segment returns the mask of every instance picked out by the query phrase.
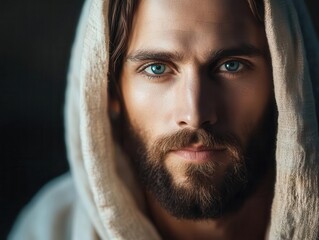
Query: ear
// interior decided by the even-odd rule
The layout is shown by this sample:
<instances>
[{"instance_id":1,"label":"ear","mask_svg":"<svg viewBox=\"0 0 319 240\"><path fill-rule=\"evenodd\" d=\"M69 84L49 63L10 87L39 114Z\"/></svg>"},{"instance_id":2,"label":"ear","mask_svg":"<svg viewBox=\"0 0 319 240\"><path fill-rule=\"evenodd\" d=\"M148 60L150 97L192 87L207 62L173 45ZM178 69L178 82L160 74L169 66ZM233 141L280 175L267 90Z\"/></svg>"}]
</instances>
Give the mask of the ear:
<instances>
[{"instance_id":1,"label":"ear","mask_svg":"<svg viewBox=\"0 0 319 240\"><path fill-rule=\"evenodd\" d=\"M108 113L110 117L111 120L117 120L119 117L121 112L120 95L119 88L116 83L110 81L108 87Z\"/></svg>"},{"instance_id":2,"label":"ear","mask_svg":"<svg viewBox=\"0 0 319 240\"><path fill-rule=\"evenodd\" d=\"M112 120L115 120L119 118L121 110L120 109L120 104L118 99L114 99L109 97L108 108L109 115Z\"/></svg>"}]
</instances>

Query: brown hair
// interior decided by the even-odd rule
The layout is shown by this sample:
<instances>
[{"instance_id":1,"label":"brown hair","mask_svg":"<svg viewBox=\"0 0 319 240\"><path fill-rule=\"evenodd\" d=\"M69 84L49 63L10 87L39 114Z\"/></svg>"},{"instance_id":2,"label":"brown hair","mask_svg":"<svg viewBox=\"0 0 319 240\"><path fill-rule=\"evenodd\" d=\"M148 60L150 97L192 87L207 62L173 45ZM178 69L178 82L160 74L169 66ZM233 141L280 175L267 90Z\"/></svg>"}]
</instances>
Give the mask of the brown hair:
<instances>
[{"instance_id":1,"label":"brown hair","mask_svg":"<svg viewBox=\"0 0 319 240\"><path fill-rule=\"evenodd\" d=\"M109 89L113 92L113 85L117 79L119 79L124 56L125 56L127 49L128 40L131 29L134 14L138 4L138 0L110 0L108 14L108 19L110 39L109 46L109 67L108 78L111 85ZM248 3L253 14L259 22L263 23L263 0L246 0Z\"/></svg>"},{"instance_id":2,"label":"brown hair","mask_svg":"<svg viewBox=\"0 0 319 240\"><path fill-rule=\"evenodd\" d=\"M121 67L127 48L128 40L134 15L138 0L110 0L109 5L108 15L109 33L110 40L109 41L109 80L111 84L117 79L119 78Z\"/></svg>"}]
</instances>

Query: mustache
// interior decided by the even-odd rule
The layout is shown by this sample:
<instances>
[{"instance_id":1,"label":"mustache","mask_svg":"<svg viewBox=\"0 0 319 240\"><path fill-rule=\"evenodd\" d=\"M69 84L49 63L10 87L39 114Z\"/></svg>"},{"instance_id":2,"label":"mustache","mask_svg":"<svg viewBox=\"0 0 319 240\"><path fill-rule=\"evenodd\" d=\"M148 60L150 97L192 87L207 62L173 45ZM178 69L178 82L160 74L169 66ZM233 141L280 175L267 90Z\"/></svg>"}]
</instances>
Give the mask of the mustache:
<instances>
[{"instance_id":1,"label":"mustache","mask_svg":"<svg viewBox=\"0 0 319 240\"><path fill-rule=\"evenodd\" d=\"M159 157L164 157L168 152L174 150L188 147L193 144L199 144L204 147L210 149L225 148L234 159L241 159L243 155L243 148L239 138L235 135L229 132L223 132L218 131L211 127L207 127L194 130L188 129L183 129L176 132L172 134L162 136L155 141L150 148L148 152L151 155L155 154L152 150L156 150L157 154L162 155Z\"/></svg>"}]
</instances>

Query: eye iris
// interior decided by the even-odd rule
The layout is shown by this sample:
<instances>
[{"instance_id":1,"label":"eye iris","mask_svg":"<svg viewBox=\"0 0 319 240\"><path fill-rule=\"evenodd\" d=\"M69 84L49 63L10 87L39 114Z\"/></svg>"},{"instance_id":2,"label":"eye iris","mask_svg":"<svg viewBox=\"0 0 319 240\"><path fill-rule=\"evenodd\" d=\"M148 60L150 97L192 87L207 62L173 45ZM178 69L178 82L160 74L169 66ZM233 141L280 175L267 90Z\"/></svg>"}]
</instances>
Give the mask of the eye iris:
<instances>
[{"instance_id":1,"label":"eye iris","mask_svg":"<svg viewBox=\"0 0 319 240\"><path fill-rule=\"evenodd\" d=\"M160 74L164 73L165 69L165 65L159 64L154 64L156 65L152 65L151 68L152 72L155 74Z\"/></svg>"},{"instance_id":2,"label":"eye iris","mask_svg":"<svg viewBox=\"0 0 319 240\"><path fill-rule=\"evenodd\" d=\"M239 68L239 62L235 61L232 61L225 63L225 68L229 71L237 71Z\"/></svg>"}]
</instances>

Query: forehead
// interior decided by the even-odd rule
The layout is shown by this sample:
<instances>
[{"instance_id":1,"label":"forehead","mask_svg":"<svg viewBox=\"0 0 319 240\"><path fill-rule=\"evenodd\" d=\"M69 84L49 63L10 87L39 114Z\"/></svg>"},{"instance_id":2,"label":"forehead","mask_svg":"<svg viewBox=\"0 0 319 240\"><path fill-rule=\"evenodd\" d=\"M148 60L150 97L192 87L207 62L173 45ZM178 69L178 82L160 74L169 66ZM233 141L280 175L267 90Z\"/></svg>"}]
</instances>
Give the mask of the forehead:
<instances>
[{"instance_id":1,"label":"forehead","mask_svg":"<svg viewBox=\"0 0 319 240\"><path fill-rule=\"evenodd\" d=\"M261 43L261 38L263 30L253 15L246 0L202 0L198 1L190 0L141 0L133 19L132 30L129 40L128 49L128 54L137 49L152 49L167 50L174 49L174 51L185 50L196 52L202 52L217 47L232 47L239 44L246 44L257 45Z\"/></svg>"},{"instance_id":2,"label":"forehead","mask_svg":"<svg viewBox=\"0 0 319 240\"><path fill-rule=\"evenodd\" d=\"M196 1L192 0L139 0L139 6L138 13L142 17L161 20L164 13L167 20L180 20L183 22L188 21L186 22L199 21L204 23L215 22L219 22L221 18L230 21L237 21L239 17L243 17L243 15L250 15L247 0L200 0Z\"/></svg>"}]
</instances>

